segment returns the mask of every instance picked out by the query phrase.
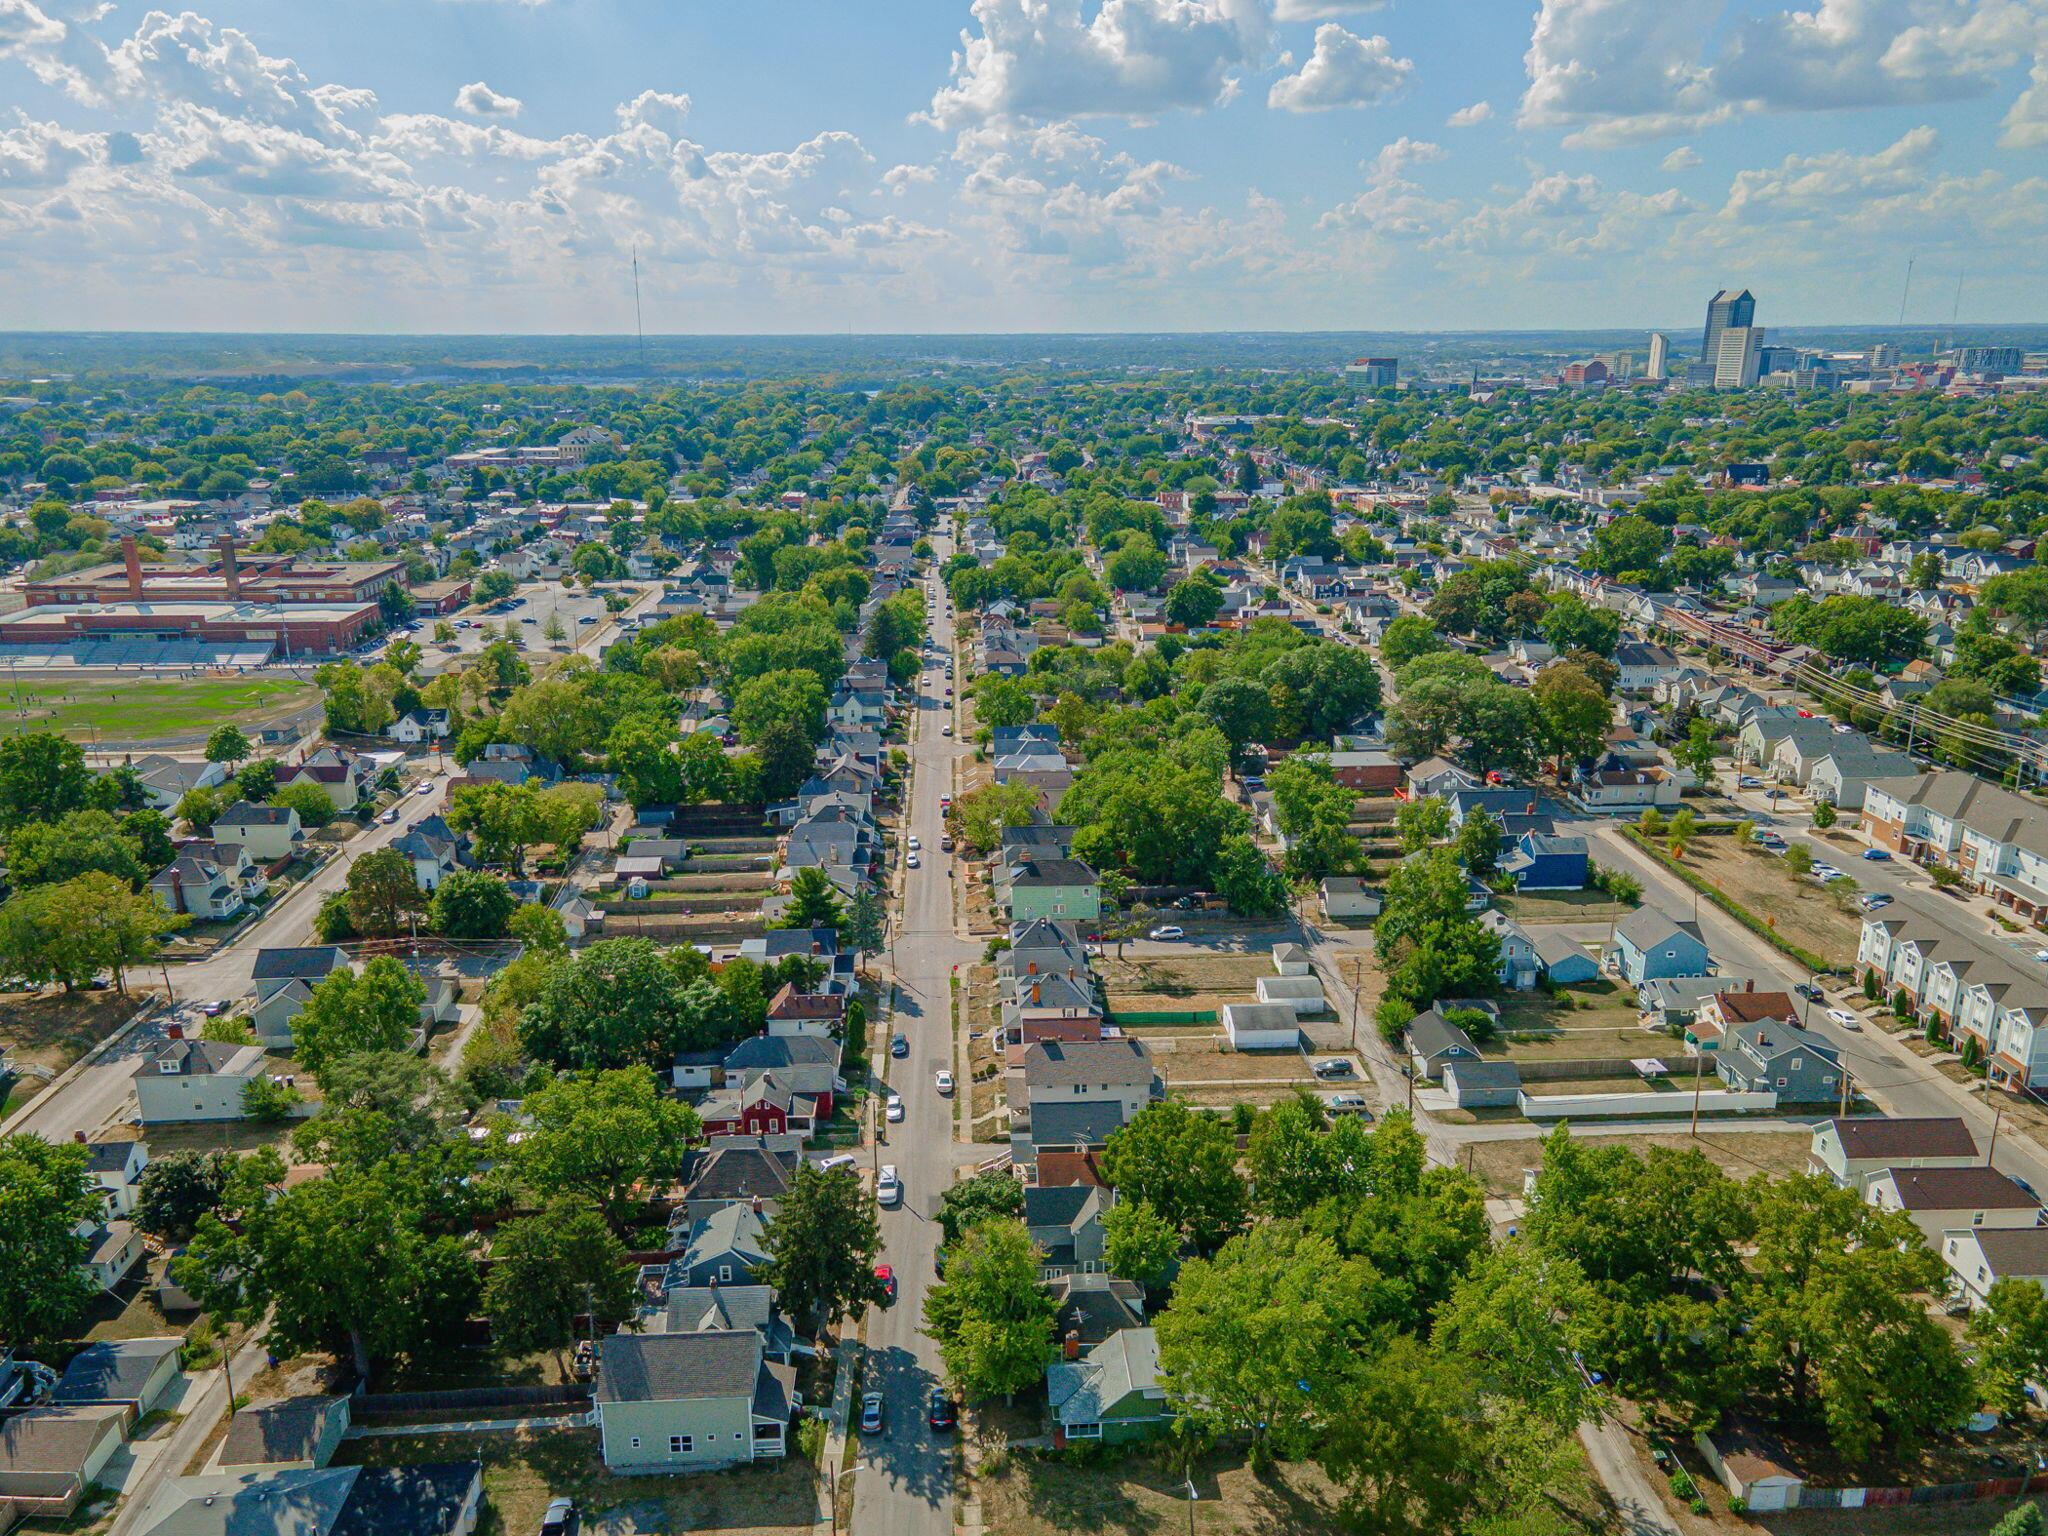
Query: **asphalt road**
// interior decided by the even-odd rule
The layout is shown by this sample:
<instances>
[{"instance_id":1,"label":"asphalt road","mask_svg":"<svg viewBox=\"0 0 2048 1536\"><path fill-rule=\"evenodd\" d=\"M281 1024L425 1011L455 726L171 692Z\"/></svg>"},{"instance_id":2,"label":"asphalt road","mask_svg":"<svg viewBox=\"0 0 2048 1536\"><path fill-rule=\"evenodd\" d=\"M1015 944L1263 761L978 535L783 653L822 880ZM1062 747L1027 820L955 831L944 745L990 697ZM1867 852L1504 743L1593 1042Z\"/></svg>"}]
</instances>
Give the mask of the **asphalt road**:
<instances>
[{"instance_id":1,"label":"asphalt road","mask_svg":"<svg viewBox=\"0 0 2048 1536\"><path fill-rule=\"evenodd\" d=\"M877 1162L896 1165L905 1187L902 1204L880 1212L884 1262L893 1266L900 1287L895 1304L868 1318L866 1372L860 1388L884 1393L885 1427L880 1436L859 1438L853 1530L859 1536L951 1536L954 1433L935 1433L926 1426L927 1394L944 1379L935 1344L921 1332L922 1301L934 1280L938 1204L967 1150L955 1146L954 1111L968 1096L963 1083L955 1096L941 1095L934 1084L937 1070L955 1070L951 988L952 970L978 952L954 930L950 856L940 852L940 797L951 793L955 761L964 750L941 730L952 718L942 670L920 673L912 754L914 771L907 831L922 841L921 868L905 871L903 898L889 947L897 995L889 1030L906 1035L910 1052L902 1059L888 1058L889 1089L902 1096L906 1115L875 1154ZM932 630L942 646L951 646L952 610L942 594ZM946 559L951 541L938 538L934 566Z\"/></svg>"}]
</instances>

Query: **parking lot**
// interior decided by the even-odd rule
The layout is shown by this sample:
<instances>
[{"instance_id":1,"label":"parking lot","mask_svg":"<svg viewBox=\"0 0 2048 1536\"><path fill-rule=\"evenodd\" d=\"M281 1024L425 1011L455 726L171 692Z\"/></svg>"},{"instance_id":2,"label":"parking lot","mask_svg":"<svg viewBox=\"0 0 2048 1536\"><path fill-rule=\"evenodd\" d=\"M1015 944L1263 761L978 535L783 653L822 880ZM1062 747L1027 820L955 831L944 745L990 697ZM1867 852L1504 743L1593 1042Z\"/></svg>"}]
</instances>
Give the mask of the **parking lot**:
<instances>
[{"instance_id":1,"label":"parking lot","mask_svg":"<svg viewBox=\"0 0 2048 1536\"><path fill-rule=\"evenodd\" d=\"M607 616L603 592L571 591L556 583L533 583L522 588L517 594L483 613L472 610L444 619L422 618L406 637L426 650L430 670L439 670L436 664L452 657L477 653L499 637L508 621L518 630L522 650L543 653L555 648L565 651L583 641ZM437 623L446 622L456 627L453 643L435 642L432 637ZM559 619L564 634L560 642L550 642L546 633L550 619Z\"/></svg>"}]
</instances>

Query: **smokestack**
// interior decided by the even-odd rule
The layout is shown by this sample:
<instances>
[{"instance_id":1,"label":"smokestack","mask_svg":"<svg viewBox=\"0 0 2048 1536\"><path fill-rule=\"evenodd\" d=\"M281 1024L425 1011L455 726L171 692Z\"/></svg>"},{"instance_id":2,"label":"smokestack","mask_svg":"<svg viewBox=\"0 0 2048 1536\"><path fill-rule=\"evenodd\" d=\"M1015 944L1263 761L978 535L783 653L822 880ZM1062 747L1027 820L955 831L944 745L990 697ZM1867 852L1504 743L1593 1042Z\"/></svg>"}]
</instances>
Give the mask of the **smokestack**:
<instances>
[{"instance_id":1,"label":"smokestack","mask_svg":"<svg viewBox=\"0 0 2048 1536\"><path fill-rule=\"evenodd\" d=\"M240 581L233 538L224 534L219 542L221 551L223 574L227 595L230 600L240 600Z\"/></svg>"},{"instance_id":2,"label":"smokestack","mask_svg":"<svg viewBox=\"0 0 2048 1536\"><path fill-rule=\"evenodd\" d=\"M133 535L122 535L120 546L125 573L127 599L132 602L139 602L143 595L143 577L137 542Z\"/></svg>"}]
</instances>

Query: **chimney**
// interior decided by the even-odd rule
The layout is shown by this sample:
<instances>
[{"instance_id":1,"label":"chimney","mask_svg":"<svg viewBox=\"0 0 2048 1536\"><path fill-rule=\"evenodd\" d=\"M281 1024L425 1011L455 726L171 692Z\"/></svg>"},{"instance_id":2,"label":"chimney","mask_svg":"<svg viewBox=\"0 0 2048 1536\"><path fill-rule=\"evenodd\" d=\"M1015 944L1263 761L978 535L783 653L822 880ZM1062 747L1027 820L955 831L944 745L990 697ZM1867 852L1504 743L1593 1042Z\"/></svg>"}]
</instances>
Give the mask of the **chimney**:
<instances>
[{"instance_id":1,"label":"chimney","mask_svg":"<svg viewBox=\"0 0 2048 1536\"><path fill-rule=\"evenodd\" d=\"M186 911L182 890L183 884L182 876L175 866L169 871L172 896L172 910L176 913L182 913Z\"/></svg>"},{"instance_id":2,"label":"chimney","mask_svg":"<svg viewBox=\"0 0 2048 1536\"><path fill-rule=\"evenodd\" d=\"M762 1198L757 1194L751 1197L751 1209L753 1214L760 1215L763 1210L763 1205Z\"/></svg>"},{"instance_id":3,"label":"chimney","mask_svg":"<svg viewBox=\"0 0 2048 1536\"><path fill-rule=\"evenodd\" d=\"M1751 977L1746 980L1744 989L1746 993L1755 991L1755 978Z\"/></svg>"},{"instance_id":4,"label":"chimney","mask_svg":"<svg viewBox=\"0 0 2048 1536\"><path fill-rule=\"evenodd\" d=\"M74 1130L73 1135L73 1140L77 1143L83 1145L87 1143L87 1138L85 1133L81 1130Z\"/></svg>"},{"instance_id":5,"label":"chimney","mask_svg":"<svg viewBox=\"0 0 2048 1536\"><path fill-rule=\"evenodd\" d=\"M1081 1352L1080 1336L1077 1330L1070 1330L1065 1336L1062 1343L1063 1358L1068 1361L1078 1360Z\"/></svg>"},{"instance_id":6,"label":"chimney","mask_svg":"<svg viewBox=\"0 0 2048 1536\"><path fill-rule=\"evenodd\" d=\"M137 542L133 535L122 535L120 546L125 573L127 599L132 602L140 602L143 595L143 577Z\"/></svg>"},{"instance_id":7,"label":"chimney","mask_svg":"<svg viewBox=\"0 0 2048 1536\"><path fill-rule=\"evenodd\" d=\"M233 538L224 534L219 542L221 553L223 575L227 597L232 601L240 598L240 581Z\"/></svg>"},{"instance_id":8,"label":"chimney","mask_svg":"<svg viewBox=\"0 0 2048 1536\"><path fill-rule=\"evenodd\" d=\"M1040 1003L1040 988L1038 984L1034 983L1031 989L1030 997L1030 1001L1034 1006Z\"/></svg>"}]
</instances>

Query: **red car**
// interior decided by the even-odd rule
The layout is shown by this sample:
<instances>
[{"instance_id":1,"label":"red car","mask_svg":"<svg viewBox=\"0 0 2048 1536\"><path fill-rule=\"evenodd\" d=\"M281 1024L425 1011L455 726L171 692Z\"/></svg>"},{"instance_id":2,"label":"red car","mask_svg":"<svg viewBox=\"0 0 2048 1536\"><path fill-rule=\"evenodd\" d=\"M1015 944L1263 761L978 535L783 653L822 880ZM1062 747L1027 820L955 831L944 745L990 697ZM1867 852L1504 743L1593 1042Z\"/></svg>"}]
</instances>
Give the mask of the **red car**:
<instances>
[{"instance_id":1,"label":"red car","mask_svg":"<svg viewBox=\"0 0 2048 1536\"><path fill-rule=\"evenodd\" d=\"M893 1304L897 1296L897 1282L890 1265L882 1264L875 1267L875 1277L881 1285L885 1299L885 1304Z\"/></svg>"}]
</instances>

